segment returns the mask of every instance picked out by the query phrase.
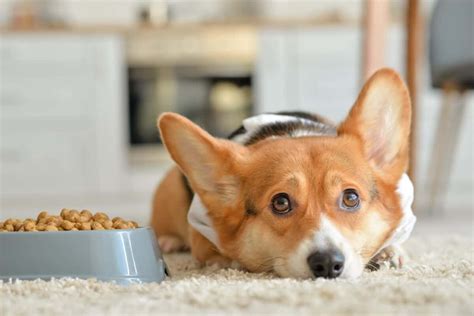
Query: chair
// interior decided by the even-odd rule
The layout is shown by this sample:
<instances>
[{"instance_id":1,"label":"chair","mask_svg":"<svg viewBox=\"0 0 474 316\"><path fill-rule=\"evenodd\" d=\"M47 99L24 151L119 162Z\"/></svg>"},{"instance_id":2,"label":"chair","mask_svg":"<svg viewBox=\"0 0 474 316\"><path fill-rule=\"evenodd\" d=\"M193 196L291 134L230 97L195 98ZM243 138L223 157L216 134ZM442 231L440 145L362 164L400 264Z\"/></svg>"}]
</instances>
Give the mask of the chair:
<instances>
[{"instance_id":1,"label":"chair","mask_svg":"<svg viewBox=\"0 0 474 316\"><path fill-rule=\"evenodd\" d=\"M466 105L464 94L467 89L474 89L474 0L439 0L435 7L430 26L430 39L429 43L430 53L429 57L432 87L443 89L443 100L433 146L433 150L428 171L434 175L427 185L428 199L427 207L430 212L442 211L446 191L462 124L462 120Z\"/></svg>"}]
</instances>

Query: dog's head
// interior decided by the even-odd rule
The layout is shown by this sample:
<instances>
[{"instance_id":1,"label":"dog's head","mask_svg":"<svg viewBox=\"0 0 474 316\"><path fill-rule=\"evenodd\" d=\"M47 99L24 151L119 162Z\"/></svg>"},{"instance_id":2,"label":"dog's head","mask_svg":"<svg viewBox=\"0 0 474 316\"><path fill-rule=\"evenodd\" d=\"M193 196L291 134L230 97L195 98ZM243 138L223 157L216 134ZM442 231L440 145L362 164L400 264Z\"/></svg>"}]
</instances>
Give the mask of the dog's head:
<instances>
[{"instance_id":1,"label":"dog's head","mask_svg":"<svg viewBox=\"0 0 474 316\"><path fill-rule=\"evenodd\" d=\"M346 119L339 125L337 137L270 138L245 147L229 141L214 138L190 121L176 114L163 114L159 120L159 126L163 140L171 156L180 167L207 209L219 238L221 252L254 272L273 270L282 276L303 277L357 277L398 225L402 216L399 198L395 191L398 181L407 167L411 109L408 91L399 76L392 70L385 69L377 72L365 85Z\"/></svg>"}]
</instances>

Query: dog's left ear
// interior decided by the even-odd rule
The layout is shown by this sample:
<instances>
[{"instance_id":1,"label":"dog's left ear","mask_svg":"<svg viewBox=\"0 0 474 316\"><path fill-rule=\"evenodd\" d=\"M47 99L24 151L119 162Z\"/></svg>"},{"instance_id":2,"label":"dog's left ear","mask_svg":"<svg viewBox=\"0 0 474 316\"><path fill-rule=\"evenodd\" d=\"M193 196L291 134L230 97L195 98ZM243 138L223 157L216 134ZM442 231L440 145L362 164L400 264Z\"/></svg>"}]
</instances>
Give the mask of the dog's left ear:
<instances>
[{"instance_id":1,"label":"dog's left ear","mask_svg":"<svg viewBox=\"0 0 474 316\"><path fill-rule=\"evenodd\" d=\"M173 113L163 113L158 120L158 126L164 143L173 160L174 160L190 182L192 189L200 195L202 199L209 203L214 202L221 205L233 202L237 194L239 185L238 170L240 165L246 152L244 147L226 140L214 138L191 121L180 115Z\"/></svg>"},{"instance_id":2,"label":"dog's left ear","mask_svg":"<svg viewBox=\"0 0 474 316\"><path fill-rule=\"evenodd\" d=\"M376 172L380 172L384 178L390 177L390 180L397 180L405 170L408 164L409 139L411 119L411 104L408 90L400 77L393 69L381 69L372 76L363 87L356 102L345 121L338 128L338 135L350 134L355 136L361 141L366 157Z\"/></svg>"}]
</instances>

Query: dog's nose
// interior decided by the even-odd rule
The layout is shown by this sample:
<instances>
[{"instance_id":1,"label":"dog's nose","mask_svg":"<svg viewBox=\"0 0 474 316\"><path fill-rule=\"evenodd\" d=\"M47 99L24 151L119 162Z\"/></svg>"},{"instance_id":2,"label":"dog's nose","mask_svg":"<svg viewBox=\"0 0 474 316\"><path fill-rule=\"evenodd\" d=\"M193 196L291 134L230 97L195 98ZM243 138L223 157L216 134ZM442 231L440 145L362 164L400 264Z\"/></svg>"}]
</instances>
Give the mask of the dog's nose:
<instances>
[{"instance_id":1,"label":"dog's nose","mask_svg":"<svg viewBox=\"0 0 474 316\"><path fill-rule=\"evenodd\" d=\"M345 259L343 254L339 250L335 249L320 251L315 252L308 256L307 261L310 268L315 277L335 278L341 275L344 268L344 263Z\"/></svg>"}]
</instances>

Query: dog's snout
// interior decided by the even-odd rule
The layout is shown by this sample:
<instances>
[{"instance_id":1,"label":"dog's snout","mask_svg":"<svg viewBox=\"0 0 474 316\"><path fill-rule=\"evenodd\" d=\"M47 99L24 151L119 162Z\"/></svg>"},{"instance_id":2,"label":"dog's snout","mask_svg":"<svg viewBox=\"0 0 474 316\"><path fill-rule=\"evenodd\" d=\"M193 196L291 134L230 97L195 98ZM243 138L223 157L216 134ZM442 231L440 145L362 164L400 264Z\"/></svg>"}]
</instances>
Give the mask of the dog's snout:
<instances>
[{"instance_id":1,"label":"dog's snout","mask_svg":"<svg viewBox=\"0 0 474 316\"><path fill-rule=\"evenodd\" d=\"M310 268L315 277L334 278L340 276L344 268L344 263L345 259L343 254L339 250L335 249L329 249L331 250L319 251L315 252L308 256L307 261Z\"/></svg>"}]
</instances>

